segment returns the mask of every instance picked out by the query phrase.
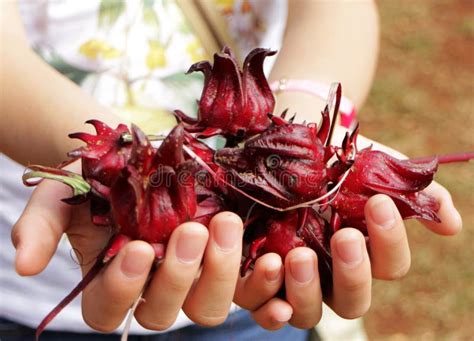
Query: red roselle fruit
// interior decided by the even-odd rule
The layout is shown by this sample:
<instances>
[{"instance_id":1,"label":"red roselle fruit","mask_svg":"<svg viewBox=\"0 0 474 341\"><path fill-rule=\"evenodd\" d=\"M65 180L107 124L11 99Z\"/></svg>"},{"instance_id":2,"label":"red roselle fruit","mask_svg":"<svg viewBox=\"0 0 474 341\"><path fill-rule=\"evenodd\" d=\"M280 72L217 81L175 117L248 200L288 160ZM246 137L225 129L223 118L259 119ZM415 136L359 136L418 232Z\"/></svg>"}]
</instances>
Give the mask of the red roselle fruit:
<instances>
[{"instance_id":1,"label":"red roselle fruit","mask_svg":"<svg viewBox=\"0 0 474 341\"><path fill-rule=\"evenodd\" d=\"M268 114L273 112L275 100L263 71L264 58L273 55L277 52L259 48L252 50L244 61L243 70L239 69L236 59L228 47L224 47L222 52L214 54L214 62L213 66L207 61L199 62L191 66L188 72L202 71L205 77L203 91L199 104L198 119L196 120L187 116L182 112L176 109L175 116L186 124L186 130L190 132L197 132L199 137L206 137L220 134L227 138L229 145L240 141L246 137L254 135L263 131L270 125Z\"/></svg>"},{"instance_id":2,"label":"red roselle fruit","mask_svg":"<svg viewBox=\"0 0 474 341\"><path fill-rule=\"evenodd\" d=\"M330 155L329 149L324 145L328 132L327 128L318 130L316 124L312 123L307 125L288 122L279 117L272 117L272 125L261 134L246 141L243 148L224 148L215 153L215 162L226 171L227 178L236 186L269 204L279 207L288 207L314 199L325 193L327 185L330 179L326 163ZM324 122L329 119L328 115L324 115Z\"/></svg>"},{"instance_id":3,"label":"red roselle fruit","mask_svg":"<svg viewBox=\"0 0 474 341\"><path fill-rule=\"evenodd\" d=\"M76 138L85 142L87 145L67 153L69 157L82 159L82 174L90 182L97 182L104 186L110 187L115 181L129 160L131 149L131 143L123 140L122 135L130 133L128 127L123 124L118 125L116 129L111 128L102 122L95 120L90 120L85 123L92 124L96 131L96 135L92 135L87 133L73 133L68 136L71 138Z\"/></svg>"},{"instance_id":4,"label":"red roselle fruit","mask_svg":"<svg viewBox=\"0 0 474 341\"><path fill-rule=\"evenodd\" d=\"M341 226L352 226L366 233L366 227L364 215L364 205L370 197L378 193L386 194L393 199L403 218L416 218L440 222L436 213L439 209L439 205L434 198L421 191L431 183L438 166L438 159L434 157L421 163L415 163L408 160L399 160L383 152L365 149L357 153L349 174L331 205L335 210L337 217L335 229Z\"/></svg>"},{"instance_id":5,"label":"red roselle fruit","mask_svg":"<svg viewBox=\"0 0 474 341\"><path fill-rule=\"evenodd\" d=\"M332 280L330 246L330 238L333 233L327 221L321 217L317 211L311 208L301 208L284 212L273 212L269 209L264 208L259 212L255 212L246 228L244 239L248 246L248 254L241 268L241 275L244 276L250 267L257 258L263 254L272 252L279 254L283 259L293 248L305 246L312 248L318 255L318 266L322 289L324 294L328 294L331 287Z\"/></svg>"},{"instance_id":6,"label":"red roselle fruit","mask_svg":"<svg viewBox=\"0 0 474 341\"><path fill-rule=\"evenodd\" d=\"M463 161L474 158L474 153L407 160L399 160L383 152L357 148L358 128L347 134L340 146L330 144L334 125L329 118L331 103L323 110L321 124L301 124L273 115L275 101L263 73L263 61L272 51L257 48L248 55L241 72L229 48L214 56L214 66L207 62L194 63L189 72L202 71L205 75L205 84L199 104L198 120L193 120L177 110L176 115L182 121L164 140L159 148L154 148L147 137L135 125L130 130L123 124L114 129L96 120L88 121L95 127L97 134L74 133L69 136L85 141L87 145L69 153L70 162L80 158L82 162L82 176L62 169L32 166L23 178L26 185L36 185L38 177L62 181L73 189L73 196L64 200L72 205L91 200L91 220L95 225L111 227L113 232L109 243L100 254L91 270L76 287L43 321L37 329L37 337L49 322L100 272L106 262L116 255L129 240L145 240L153 246L158 260L162 258L171 233L181 223L192 220L207 224L212 216L223 209L235 212L244 219L246 251L240 273L245 274L259 256L272 251L284 258L291 249L301 246L311 247L318 254L321 283L325 296L330 293L332 282L332 264L329 241L335 231L346 226L356 227L367 235L364 217L364 205L373 194L382 193L392 198L403 217L439 221L437 214L439 206L435 199L423 191L432 181L439 163ZM219 134L227 139L227 148L215 151L191 134L203 137ZM330 102L335 98L333 121L338 111L341 94L340 84L329 94Z\"/></svg>"}]
</instances>

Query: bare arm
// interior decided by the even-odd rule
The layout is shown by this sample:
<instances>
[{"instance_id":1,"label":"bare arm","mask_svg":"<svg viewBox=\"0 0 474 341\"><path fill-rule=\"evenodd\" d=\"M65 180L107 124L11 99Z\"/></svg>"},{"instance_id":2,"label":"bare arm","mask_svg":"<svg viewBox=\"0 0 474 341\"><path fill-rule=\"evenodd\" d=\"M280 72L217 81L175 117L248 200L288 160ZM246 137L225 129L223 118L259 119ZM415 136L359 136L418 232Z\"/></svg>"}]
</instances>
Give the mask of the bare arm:
<instances>
[{"instance_id":1,"label":"bare arm","mask_svg":"<svg viewBox=\"0 0 474 341\"><path fill-rule=\"evenodd\" d=\"M1 35L0 54L1 58L0 79L2 86L0 101L1 124L0 129L0 151L22 164L35 163L54 165L64 160L67 152L77 146L78 142L65 138L68 133L84 129L83 122L92 117L114 125L119 120L93 98L84 92L75 84L52 68L38 57L30 47L15 3L10 1L1 2Z\"/></svg>"},{"instance_id":2,"label":"bare arm","mask_svg":"<svg viewBox=\"0 0 474 341\"><path fill-rule=\"evenodd\" d=\"M342 83L344 95L352 100L357 108L362 105L368 94L375 71L379 44L379 28L378 15L375 3L371 1L324 1L294 0L289 2L289 10L288 21L282 48L279 54L271 75L271 80L277 80L285 78L313 79L329 84L336 81ZM292 113L296 111L300 120L304 118L309 119L319 118L319 112L324 102L303 94L283 93L278 96L278 111L288 107ZM315 108L310 113L308 108Z\"/></svg>"}]
</instances>

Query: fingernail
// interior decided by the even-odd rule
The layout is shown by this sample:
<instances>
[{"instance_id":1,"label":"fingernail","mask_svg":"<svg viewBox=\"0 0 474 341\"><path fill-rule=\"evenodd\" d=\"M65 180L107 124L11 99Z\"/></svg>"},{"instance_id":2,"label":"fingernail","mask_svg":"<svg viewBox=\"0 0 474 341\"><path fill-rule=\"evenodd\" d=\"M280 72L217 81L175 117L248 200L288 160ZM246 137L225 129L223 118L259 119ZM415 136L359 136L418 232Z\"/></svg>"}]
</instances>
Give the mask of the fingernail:
<instances>
[{"instance_id":1,"label":"fingernail","mask_svg":"<svg viewBox=\"0 0 474 341\"><path fill-rule=\"evenodd\" d=\"M290 260L290 271L293 278L298 282L302 284L307 283L314 278L314 262L312 257L308 255L302 255L294 258Z\"/></svg>"},{"instance_id":2,"label":"fingernail","mask_svg":"<svg viewBox=\"0 0 474 341\"><path fill-rule=\"evenodd\" d=\"M268 265L266 270L265 273L265 279L269 282L274 282L278 280L280 278L281 274L281 266L279 262L278 263L275 261Z\"/></svg>"},{"instance_id":3,"label":"fingernail","mask_svg":"<svg viewBox=\"0 0 474 341\"><path fill-rule=\"evenodd\" d=\"M148 271L149 265L146 261L143 261L143 254L140 250L136 250L132 249L127 251L121 264L121 270L127 277L132 278L138 277L142 275Z\"/></svg>"},{"instance_id":4,"label":"fingernail","mask_svg":"<svg viewBox=\"0 0 474 341\"><path fill-rule=\"evenodd\" d=\"M192 263L198 259L202 254L205 246L205 242L199 233L185 233L181 232L179 236L176 246L176 255L179 261L186 264Z\"/></svg>"},{"instance_id":5,"label":"fingernail","mask_svg":"<svg viewBox=\"0 0 474 341\"><path fill-rule=\"evenodd\" d=\"M336 249L340 259L345 263L352 266L357 264L362 261L362 244L359 238L355 235L348 235L343 238L337 241L336 245Z\"/></svg>"},{"instance_id":6,"label":"fingernail","mask_svg":"<svg viewBox=\"0 0 474 341\"><path fill-rule=\"evenodd\" d=\"M394 206L392 202L387 198L383 198L378 200L371 208L370 213L372 220L379 226L383 229L386 230L393 228L395 224L395 215Z\"/></svg>"},{"instance_id":7,"label":"fingernail","mask_svg":"<svg viewBox=\"0 0 474 341\"><path fill-rule=\"evenodd\" d=\"M214 229L214 238L218 246L222 251L227 252L233 250L241 239L241 234L240 230L239 225L231 222L224 222Z\"/></svg>"},{"instance_id":8,"label":"fingernail","mask_svg":"<svg viewBox=\"0 0 474 341\"><path fill-rule=\"evenodd\" d=\"M286 323L287 322L291 319L292 313L293 312L289 309L280 309L276 312L276 316L274 316L275 320L278 322Z\"/></svg>"}]
</instances>

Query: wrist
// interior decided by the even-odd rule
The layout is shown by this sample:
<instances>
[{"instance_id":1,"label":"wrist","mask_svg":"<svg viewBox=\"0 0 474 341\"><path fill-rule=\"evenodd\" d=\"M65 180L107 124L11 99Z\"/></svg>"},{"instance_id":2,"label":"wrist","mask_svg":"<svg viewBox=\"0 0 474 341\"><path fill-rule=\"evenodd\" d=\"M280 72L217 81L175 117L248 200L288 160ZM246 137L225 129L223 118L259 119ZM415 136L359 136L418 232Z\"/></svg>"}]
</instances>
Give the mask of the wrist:
<instances>
[{"instance_id":1,"label":"wrist","mask_svg":"<svg viewBox=\"0 0 474 341\"><path fill-rule=\"evenodd\" d=\"M307 79L289 79L283 78L279 80L271 82L270 86L273 92L280 97L278 110L289 108L293 111L299 113L303 112L303 115L299 115L298 120L302 116L306 119L314 123L314 118L309 116L306 112L315 106L321 107L320 111L324 109L331 94L334 90L334 86L339 84L334 82L331 86L318 81ZM356 109L351 100L344 96L342 96L338 105L339 111L337 118L336 124L340 124L347 128L352 126L355 122ZM292 109L290 105L284 106L289 103L294 107ZM281 95L283 94L297 94L295 95Z\"/></svg>"},{"instance_id":2,"label":"wrist","mask_svg":"<svg viewBox=\"0 0 474 341\"><path fill-rule=\"evenodd\" d=\"M280 93L275 93L276 103L276 108L274 112L276 115L280 115L285 109L288 109L288 113L287 117L291 117L296 113L295 121L300 123L306 120L308 122L319 122L321 118L321 111L324 109L325 101L321 99L305 93L295 92L282 92Z\"/></svg>"}]
</instances>

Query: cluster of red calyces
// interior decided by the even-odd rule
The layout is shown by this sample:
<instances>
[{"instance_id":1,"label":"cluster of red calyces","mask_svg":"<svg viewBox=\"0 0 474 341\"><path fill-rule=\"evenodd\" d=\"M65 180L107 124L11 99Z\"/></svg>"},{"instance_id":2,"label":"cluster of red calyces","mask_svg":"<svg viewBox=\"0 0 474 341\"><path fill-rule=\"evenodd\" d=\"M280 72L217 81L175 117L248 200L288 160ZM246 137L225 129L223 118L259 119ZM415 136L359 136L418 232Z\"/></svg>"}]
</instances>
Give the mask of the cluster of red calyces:
<instances>
[{"instance_id":1,"label":"cluster of red calyces","mask_svg":"<svg viewBox=\"0 0 474 341\"><path fill-rule=\"evenodd\" d=\"M109 243L99 256L95 264L90 271L71 293L46 317L38 329L37 336L51 320L67 304L92 280L108 261L116 255L122 247L132 240L142 240L151 244L155 252L157 263L164 257L166 245L175 227L187 221L196 221L207 223L212 216L223 209L223 201L217 188L207 188L195 182L195 174L199 169L199 165L184 154L184 145L186 140L192 138L184 129L182 125L177 125L164 139L158 148L154 147L146 135L137 127L132 124L131 131L123 124L114 129L99 121L93 120L88 122L95 127L96 135L81 133L70 134L70 138L82 139L86 145L69 153L71 159L67 163L80 159L82 164L82 176L66 170L39 166L30 166L23 178L25 184L30 186L38 183L37 178L44 178L60 181L73 188L73 196L62 200L73 205L90 201L91 221L98 226L106 226L111 232Z\"/></svg>"},{"instance_id":2,"label":"cluster of red calyces","mask_svg":"<svg viewBox=\"0 0 474 341\"><path fill-rule=\"evenodd\" d=\"M185 132L182 125L178 125L167 135L158 148L153 147L147 136L133 124L130 132L126 125L119 125L115 130L100 121L88 121L96 128L97 136L84 133L74 133L69 137L83 140L87 145L69 153L73 160L80 158L82 162L82 176L60 169L50 169L39 166L30 166L31 172L25 173L24 180L27 185L31 185L30 179L41 177L62 181L74 189L74 197L63 199L66 203L77 204L91 200L91 220L95 225L112 227L113 235L105 257L108 261L130 240L143 240L148 242L154 247L157 260L161 259L168 240L172 232L178 225L191 220L206 222L209 216L222 210L222 202L216 193L195 183L195 174L199 169L199 164L185 156L184 149L185 135L190 135Z\"/></svg>"},{"instance_id":3,"label":"cluster of red calyces","mask_svg":"<svg viewBox=\"0 0 474 341\"><path fill-rule=\"evenodd\" d=\"M331 145L331 134L341 95L340 85L329 97L336 101L332 122L330 116L331 102L322 112L321 124L299 124L273 113L275 101L263 72L264 59L275 52L258 48L248 55L241 70L229 48L215 55L213 65L206 61L195 64L189 70L204 72L204 85L196 120L177 110L175 114L181 123L168 134L156 149L138 127L132 126L131 131L123 124L114 129L97 120L88 121L95 127L97 134L76 133L69 136L84 141L87 145L69 153L71 160L82 159L82 176L65 170L34 166L24 176L24 183L34 186L36 178L47 178L61 181L73 188L73 197L64 200L72 205L91 200L91 219L94 224L111 228L111 241L97 261L96 272L130 240L144 240L154 246L157 259L161 259L171 233L181 223L192 220L207 224L210 218L219 211L230 210L242 216L246 228L244 240L247 245L242 270L243 276L258 257L272 251L284 258L291 249L301 246L311 247L318 254L320 275L324 291L328 294L332 282L330 238L341 227L352 226L365 233L364 206L372 195L382 193L392 197L403 217L439 221L436 211L440 208L435 199L422 192L432 181L438 165L436 156L420 161L399 160L383 152L369 149L357 150L358 128L347 134L340 146ZM226 148L215 151L198 138L220 135L227 140ZM92 274L84 279L65 301L46 318L41 328L91 280Z\"/></svg>"},{"instance_id":4,"label":"cluster of red calyces","mask_svg":"<svg viewBox=\"0 0 474 341\"><path fill-rule=\"evenodd\" d=\"M245 59L242 72L238 67L234 57L227 48L214 56L214 66L207 62L201 62L191 66L190 71L202 71L205 76L205 83L196 119L189 118L180 111L175 112L179 120L183 122L186 131L200 137L221 135L227 139L226 148L215 151L204 145L188 140L190 155L198 159L224 198L226 208L238 213L244 220L246 228L245 238L248 248L242 268L243 275L258 257L269 252L275 252L284 258L291 249L300 246L309 246L319 254L321 277L328 291L331 285L331 260L329 242L331 236L338 229L345 226L355 227L365 233L364 206L372 194L383 193L392 197L404 218L418 218L439 221L437 214L438 203L422 190L431 183L438 164L436 157L417 163L406 160L399 160L383 152L369 149L357 150L358 127L348 134L340 146L330 145L332 127L329 105L323 109L320 127L316 123L300 124L285 119L286 112L279 116L274 115L274 99L263 73L263 58L274 53L264 49L255 49ZM336 97L336 114L341 95L340 86L329 97Z\"/></svg>"}]
</instances>

